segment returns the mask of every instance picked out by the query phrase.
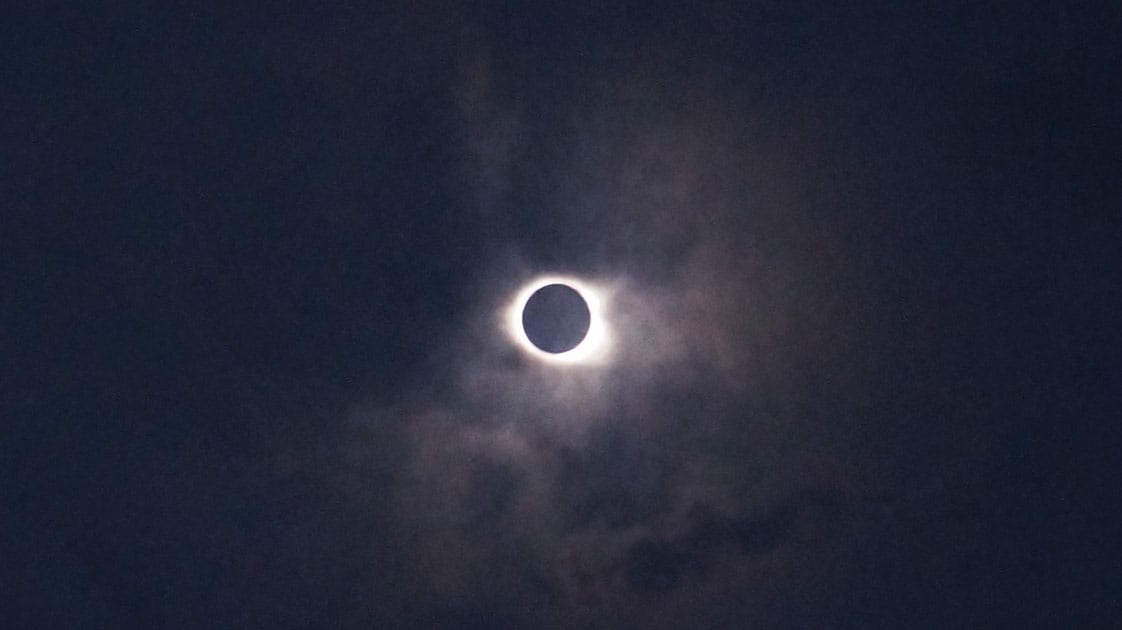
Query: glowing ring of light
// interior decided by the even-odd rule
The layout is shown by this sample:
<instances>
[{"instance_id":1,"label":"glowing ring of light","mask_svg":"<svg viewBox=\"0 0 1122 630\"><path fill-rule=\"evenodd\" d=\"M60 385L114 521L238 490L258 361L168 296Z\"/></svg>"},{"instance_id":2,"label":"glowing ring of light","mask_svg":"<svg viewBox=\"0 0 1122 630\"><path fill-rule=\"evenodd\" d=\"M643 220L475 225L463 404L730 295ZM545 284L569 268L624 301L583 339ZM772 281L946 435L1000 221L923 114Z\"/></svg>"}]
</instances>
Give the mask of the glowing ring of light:
<instances>
[{"instance_id":1,"label":"glowing ring of light","mask_svg":"<svg viewBox=\"0 0 1122 630\"><path fill-rule=\"evenodd\" d=\"M520 348L528 355L548 363L563 364L591 364L604 362L608 357L610 336L604 317L604 296L600 289L571 276L557 275L543 275L535 278L521 287L505 309L503 320L506 331ZM530 297L541 288L554 284L564 284L576 290L588 306L590 316L589 327L585 336L577 346L567 351L559 353L546 352L534 345L526 335L522 321L523 310Z\"/></svg>"}]
</instances>

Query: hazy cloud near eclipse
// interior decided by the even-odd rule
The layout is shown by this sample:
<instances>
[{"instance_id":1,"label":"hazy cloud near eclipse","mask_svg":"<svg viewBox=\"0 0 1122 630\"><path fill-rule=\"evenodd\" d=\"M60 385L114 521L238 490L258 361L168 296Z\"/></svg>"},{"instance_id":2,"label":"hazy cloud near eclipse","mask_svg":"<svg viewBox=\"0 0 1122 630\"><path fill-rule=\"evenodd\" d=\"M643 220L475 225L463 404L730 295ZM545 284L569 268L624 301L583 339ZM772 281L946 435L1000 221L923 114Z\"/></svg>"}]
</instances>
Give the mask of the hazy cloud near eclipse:
<instances>
[{"instance_id":1,"label":"hazy cloud near eclipse","mask_svg":"<svg viewBox=\"0 0 1122 630\"><path fill-rule=\"evenodd\" d=\"M828 497L857 491L863 473L844 457L846 409L861 398L862 360L845 355L854 341L834 294L848 279L836 273L838 245L827 229L798 229L828 219L791 192L798 142L781 149L774 136L754 134L758 126L794 124L789 117L744 124L750 94L720 94L707 80L658 75L653 68L587 79L594 90L565 113L562 131L526 133L527 106L515 104L518 86L480 54L468 55L456 94L463 118L462 174L484 219L502 223L504 208L528 200L546 208L556 241L541 247L572 252L569 269L542 267L532 239L503 249L482 275L479 301L437 355L448 386L419 386L411 399L395 409L356 409L352 424L405 454L391 480L393 528L422 582L448 602L475 602L480 583L520 601L537 598L564 615L640 614L617 601L659 591L662 613L680 604L663 592L687 581L706 585L697 597L721 602L744 580L770 592L789 580L807 579L805 565L784 563L846 527L824 530L805 516L837 504ZM501 328L500 311L522 281L547 272L572 273L604 287L613 346L611 361L602 366L546 366L520 354ZM819 373L848 360L849 383L823 382ZM517 165L544 154L533 142L556 141L541 163ZM833 339L819 332L832 318Z\"/></svg>"}]
</instances>

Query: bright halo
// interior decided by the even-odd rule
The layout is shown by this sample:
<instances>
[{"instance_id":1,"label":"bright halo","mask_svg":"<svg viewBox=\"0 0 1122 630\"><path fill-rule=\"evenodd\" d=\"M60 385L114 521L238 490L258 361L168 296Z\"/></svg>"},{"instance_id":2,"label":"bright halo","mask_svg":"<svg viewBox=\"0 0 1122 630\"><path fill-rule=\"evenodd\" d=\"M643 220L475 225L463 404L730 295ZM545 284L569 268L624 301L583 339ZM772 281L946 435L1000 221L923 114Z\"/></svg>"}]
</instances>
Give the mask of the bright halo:
<instances>
[{"instance_id":1,"label":"bright halo","mask_svg":"<svg viewBox=\"0 0 1122 630\"><path fill-rule=\"evenodd\" d=\"M536 277L521 287L507 306L504 313L503 322L506 331L523 352L547 363L564 364L592 364L605 362L608 357L610 336L604 317L605 302L602 290L571 276L559 275L545 275ZM583 339L576 347L561 353L549 353L535 346L527 336L522 323L522 314L528 300L538 290L551 284L564 284L576 290L588 306L590 319L588 331Z\"/></svg>"}]
</instances>

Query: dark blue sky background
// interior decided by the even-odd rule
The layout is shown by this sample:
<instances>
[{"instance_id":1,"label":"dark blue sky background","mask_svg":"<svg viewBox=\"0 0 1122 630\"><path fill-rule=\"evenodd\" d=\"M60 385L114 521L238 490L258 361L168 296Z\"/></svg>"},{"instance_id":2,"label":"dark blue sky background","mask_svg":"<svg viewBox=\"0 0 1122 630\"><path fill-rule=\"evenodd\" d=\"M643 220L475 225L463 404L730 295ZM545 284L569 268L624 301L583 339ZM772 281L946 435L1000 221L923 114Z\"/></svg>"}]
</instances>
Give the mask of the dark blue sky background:
<instances>
[{"instance_id":1,"label":"dark blue sky background","mask_svg":"<svg viewBox=\"0 0 1122 630\"><path fill-rule=\"evenodd\" d=\"M533 9L469 3L386 3L375 6L134 9L112 5L18 13L0 23L0 474L0 625L7 627L666 627L1106 626L1119 615L1115 504L1118 431L1119 45L1120 10L1109 3L866 5L775 3ZM517 354L489 316L527 276L557 270L618 284L618 352L612 365L559 377Z\"/></svg>"}]
</instances>

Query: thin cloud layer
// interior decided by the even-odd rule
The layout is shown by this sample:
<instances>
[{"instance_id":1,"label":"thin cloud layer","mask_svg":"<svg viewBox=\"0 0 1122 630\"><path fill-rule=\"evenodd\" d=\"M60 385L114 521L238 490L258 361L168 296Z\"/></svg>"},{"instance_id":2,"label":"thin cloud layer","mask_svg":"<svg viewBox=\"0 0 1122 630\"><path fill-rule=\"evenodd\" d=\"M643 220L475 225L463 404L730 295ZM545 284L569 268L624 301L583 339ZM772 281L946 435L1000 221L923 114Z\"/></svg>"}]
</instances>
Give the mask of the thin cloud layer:
<instances>
[{"instance_id":1,"label":"thin cloud layer","mask_svg":"<svg viewBox=\"0 0 1122 630\"><path fill-rule=\"evenodd\" d=\"M793 157L772 138L752 143L756 126L735 117L752 95L723 93L688 76L631 76L615 71L593 78L594 92L567 112L566 126L547 137L561 146L529 166L543 137L521 138L510 131L526 113L484 52L466 61L459 93L464 122L463 174L480 208L495 212L527 197L547 208L553 241L536 251L534 236L492 261L481 276L479 298L438 353L441 385L418 386L400 407L355 410L352 423L402 454L390 485L394 539L407 552L414 577L455 610L483 600L527 623L614 625L632 608L659 611L637 615L656 627L675 623L695 604L673 594L685 587L715 604L768 584L766 598L742 603L753 614L793 615L781 591L835 593L834 577L805 561L806 554L825 554L824 563L836 562L856 521L830 506L859 494L865 470L846 455L847 418L860 393L868 361L844 355L856 341L840 332L853 325L828 279L852 280L837 268L839 245L827 230L799 231L821 208L810 208L794 193L797 165L752 172L750 167ZM525 278L561 271L605 286L614 353L604 365L546 365L521 354L503 330L503 309ZM825 371L843 360L849 365L844 384L825 380ZM571 253L563 270L550 266L550 258ZM542 617L517 617L531 602ZM816 518L849 519L824 526Z\"/></svg>"}]
</instances>

